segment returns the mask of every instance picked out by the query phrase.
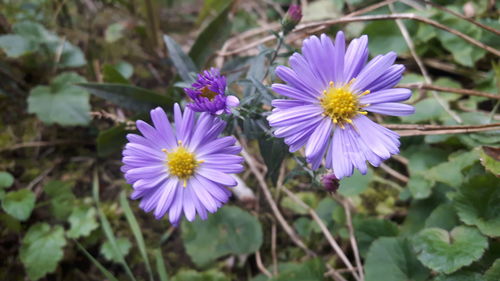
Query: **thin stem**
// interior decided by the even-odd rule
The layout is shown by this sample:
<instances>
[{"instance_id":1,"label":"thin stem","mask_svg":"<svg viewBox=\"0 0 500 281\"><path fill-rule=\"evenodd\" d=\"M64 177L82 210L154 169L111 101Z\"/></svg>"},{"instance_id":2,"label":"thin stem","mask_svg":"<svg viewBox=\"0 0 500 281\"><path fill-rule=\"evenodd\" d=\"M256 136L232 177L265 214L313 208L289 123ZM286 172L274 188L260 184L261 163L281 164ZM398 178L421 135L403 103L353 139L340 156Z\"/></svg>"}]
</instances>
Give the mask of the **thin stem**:
<instances>
[{"instance_id":1,"label":"thin stem","mask_svg":"<svg viewBox=\"0 0 500 281\"><path fill-rule=\"evenodd\" d=\"M446 87L435 85L423 83L411 83L407 84L401 84L396 86L399 87L416 89L433 90L443 92L447 92L466 95L473 96L485 97L487 98L500 100L500 95L491 93L468 89L463 89Z\"/></svg>"},{"instance_id":2,"label":"thin stem","mask_svg":"<svg viewBox=\"0 0 500 281\"><path fill-rule=\"evenodd\" d=\"M272 278L273 276L265 267L262 262L261 256L259 251L256 251L255 254L256 263L259 270L265 275L269 278Z\"/></svg>"},{"instance_id":3,"label":"thin stem","mask_svg":"<svg viewBox=\"0 0 500 281\"><path fill-rule=\"evenodd\" d=\"M423 75L425 80L427 84L432 84L432 80L424 64L418 55L415 49L414 43L410 36L408 31L403 23L400 19L396 19L395 21L404 39L407 44L411 54L418 66ZM434 98L443 109L458 123L462 123L461 119L455 112L450 109L446 103L435 91L431 91L431 93ZM394 13L394 9L392 4L389 4L390 13Z\"/></svg>"},{"instance_id":4,"label":"thin stem","mask_svg":"<svg viewBox=\"0 0 500 281\"><path fill-rule=\"evenodd\" d=\"M326 226L315 210L311 208L304 202L292 192L285 187L281 189L296 203L308 211L313 220L317 223L329 243L335 252L340 258L347 267L352 270L352 274L356 280L361 281L362 280L347 257Z\"/></svg>"},{"instance_id":5,"label":"thin stem","mask_svg":"<svg viewBox=\"0 0 500 281\"><path fill-rule=\"evenodd\" d=\"M346 223L348 228L351 245L352 249L354 253L356 263L359 275L361 280L364 280L364 275L363 268L360 257L357 243L352 222L352 218L350 208L347 202L347 198L342 201L344 208L346 216Z\"/></svg>"}]
</instances>

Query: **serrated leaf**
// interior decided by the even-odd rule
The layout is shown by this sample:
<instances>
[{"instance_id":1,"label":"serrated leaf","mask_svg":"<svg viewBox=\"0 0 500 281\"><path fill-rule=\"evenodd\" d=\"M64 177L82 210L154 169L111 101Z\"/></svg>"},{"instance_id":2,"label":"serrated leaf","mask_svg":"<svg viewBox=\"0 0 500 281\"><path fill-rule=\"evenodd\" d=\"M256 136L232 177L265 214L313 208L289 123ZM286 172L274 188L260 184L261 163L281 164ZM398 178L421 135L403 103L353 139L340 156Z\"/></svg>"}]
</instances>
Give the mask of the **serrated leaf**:
<instances>
[{"instance_id":1,"label":"serrated leaf","mask_svg":"<svg viewBox=\"0 0 500 281\"><path fill-rule=\"evenodd\" d=\"M288 153L288 148L284 143L282 139L274 138L269 139L264 136L259 139L259 147L261 155L262 156L267 167L267 176L271 179L273 183L276 183L279 175L279 171L282 163L285 157Z\"/></svg>"},{"instance_id":2,"label":"serrated leaf","mask_svg":"<svg viewBox=\"0 0 500 281\"><path fill-rule=\"evenodd\" d=\"M0 36L0 49L2 49L8 57L13 58L17 58L23 55L36 50L37 46L30 41L23 37L19 35L13 34L4 35Z\"/></svg>"},{"instance_id":3,"label":"serrated leaf","mask_svg":"<svg viewBox=\"0 0 500 281\"><path fill-rule=\"evenodd\" d=\"M0 189L8 188L11 187L14 182L14 177L8 172L1 171L0 174Z\"/></svg>"},{"instance_id":4,"label":"serrated leaf","mask_svg":"<svg viewBox=\"0 0 500 281\"><path fill-rule=\"evenodd\" d=\"M472 272L462 272L460 271L450 275L440 275L436 277L433 281L485 281L482 276L478 273Z\"/></svg>"},{"instance_id":5,"label":"serrated leaf","mask_svg":"<svg viewBox=\"0 0 500 281\"><path fill-rule=\"evenodd\" d=\"M484 275L485 281L496 281L500 280L500 258L498 259L496 259L494 263L491 266L485 273Z\"/></svg>"},{"instance_id":6,"label":"serrated leaf","mask_svg":"<svg viewBox=\"0 0 500 281\"><path fill-rule=\"evenodd\" d=\"M99 132L96 140L97 146L97 153L99 157L105 157L110 155L121 150L123 146L127 141L126 136L128 132L125 124L121 124Z\"/></svg>"},{"instance_id":7,"label":"serrated leaf","mask_svg":"<svg viewBox=\"0 0 500 281\"><path fill-rule=\"evenodd\" d=\"M426 121L437 120L442 116L446 114L443 108L438 104L434 98L427 98L418 102L414 105L415 109L415 113L411 115L400 117L404 122L413 123L417 123Z\"/></svg>"},{"instance_id":8,"label":"serrated leaf","mask_svg":"<svg viewBox=\"0 0 500 281\"><path fill-rule=\"evenodd\" d=\"M260 222L253 216L239 208L231 206L227 206L210 216L206 221L198 220L191 222L182 222L182 239L187 252L195 264L201 267L206 265L217 258L227 254L249 254L254 252L259 249L262 243L262 228Z\"/></svg>"},{"instance_id":9,"label":"serrated leaf","mask_svg":"<svg viewBox=\"0 0 500 281\"><path fill-rule=\"evenodd\" d=\"M2 206L6 213L21 221L24 221L28 219L35 205L36 195L30 190L26 189L22 189L16 191L8 192L2 201Z\"/></svg>"},{"instance_id":10,"label":"serrated leaf","mask_svg":"<svg viewBox=\"0 0 500 281\"><path fill-rule=\"evenodd\" d=\"M178 45L176 41L168 35L164 35L163 38L169 52L169 56L173 63L176 68L179 75L184 81L190 83L194 82L194 80L190 74L192 72L197 72L197 68L191 58L184 53L180 45Z\"/></svg>"},{"instance_id":11,"label":"serrated leaf","mask_svg":"<svg viewBox=\"0 0 500 281\"><path fill-rule=\"evenodd\" d=\"M451 232L438 228L431 228L425 229L420 232L414 237L413 244L418 254L418 259L426 266L438 272L449 274L456 271L461 268L468 265L477 260L481 257L488 246L488 240L476 229L471 227L459 226L454 228Z\"/></svg>"},{"instance_id":12,"label":"serrated leaf","mask_svg":"<svg viewBox=\"0 0 500 281\"><path fill-rule=\"evenodd\" d=\"M90 121L90 110L89 95L87 91L76 86L73 84L84 82L84 78L75 73L69 72L61 74L54 78L49 86L38 86L32 89L28 98L28 112L36 114L44 123L51 124L57 123L64 126L79 125L87 125Z\"/></svg>"},{"instance_id":13,"label":"serrated leaf","mask_svg":"<svg viewBox=\"0 0 500 281\"><path fill-rule=\"evenodd\" d=\"M372 242L381 237L393 237L397 236L399 232L398 227L396 224L388 220L383 219L369 218L365 218L355 217L353 220L353 225L355 229L356 240L357 240L359 250L362 256L366 255L370 246Z\"/></svg>"},{"instance_id":14,"label":"serrated leaf","mask_svg":"<svg viewBox=\"0 0 500 281\"><path fill-rule=\"evenodd\" d=\"M81 83L77 85L87 90L91 93L110 102L122 107L140 112L146 112L158 106L170 107L173 103L173 101L169 96L161 95L143 88L127 85L111 83Z\"/></svg>"},{"instance_id":15,"label":"serrated leaf","mask_svg":"<svg viewBox=\"0 0 500 281\"><path fill-rule=\"evenodd\" d=\"M450 195L453 201L454 206L457 211L460 220L469 225L476 225L481 232L489 236L497 237L500 236L500 179L490 174L486 174L475 177L469 180L467 183L460 187L459 191Z\"/></svg>"},{"instance_id":16,"label":"serrated leaf","mask_svg":"<svg viewBox=\"0 0 500 281\"><path fill-rule=\"evenodd\" d=\"M112 261L117 263L121 263L120 262L121 257L116 255L110 242L108 241L107 241L103 243L101 247L100 252L108 261ZM132 246L130 241L126 238L117 238L116 241L116 245L120 253L123 257L127 256L130 250L131 246Z\"/></svg>"},{"instance_id":17,"label":"serrated leaf","mask_svg":"<svg viewBox=\"0 0 500 281\"><path fill-rule=\"evenodd\" d=\"M478 157L476 151L469 151L471 152L457 153L450 156L448 162L445 162L433 167L424 174L427 179L447 184L453 187L459 187L465 179L464 175L462 174L462 170L470 166L477 161L478 161Z\"/></svg>"},{"instance_id":18,"label":"serrated leaf","mask_svg":"<svg viewBox=\"0 0 500 281\"><path fill-rule=\"evenodd\" d=\"M399 54L409 51L407 45L404 39L401 35L401 32L394 21L374 21L367 24L363 31L363 33L368 35L370 39L370 52L373 56L387 53L388 50L391 50Z\"/></svg>"},{"instance_id":19,"label":"serrated leaf","mask_svg":"<svg viewBox=\"0 0 500 281\"><path fill-rule=\"evenodd\" d=\"M72 191L73 183L60 181L49 181L44 187L44 191L50 198L51 211L54 216L58 219L66 219L71 212L74 206L74 202L76 198Z\"/></svg>"},{"instance_id":20,"label":"serrated leaf","mask_svg":"<svg viewBox=\"0 0 500 281\"><path fill-rule=\"evenodd\" d=\"M486 169L492 173L497 176L500 176L500 148L496 147L483 146L481 150L480 151L480 159L481 163L485 168Z\"/></svg>"},{"instance_id":21,"label":"serrated leaf","mask_svg":"<svg viewBox=\"0 0 500 281\"><path fill-rule=\"evenodd\" d=\"M226 6L206 27L198 36L190 50L189 55L197 67L203 67L206 63L209 57L213 55L215 51L220 49L230 34L232 26L228 16L231 9L231 5L232 1L228 1Z\"/></svg>"},{"instance_id":22,"label":"serrated leaf","mask_svg":"<svg viewBox=\"0 0 500 281\"><path fill-rule=\"evenodd\" d=\"M64 229L60 226L51 227L46 223L38 223L31 226L23 239L20 251L20 258L25 267L30 279L35 280L39 279L47 274L53 272L56 268L59 262L63 257L63 248L66 244L66 240L64 234Z\"/></svg>"},{"instance_id":23,"label":"serrated leaf","mask_svg":"<svg viewBox=\"0 0 500 281\"><path fill-rule=\"evenodd\" d=\"M383 237L375 240L368 251L365 263L366 277L366 281L405 281L409 280L420 281L426 280L427 276L429 275L429 271L415 258L415 254L409 242L406 238L387 237Z\"/></svg>"},{"instance_id":24,"label":"serrated leaf","mask_svg":"<svg viewBox=\"0 0 500 281\"><path fill-rule=\"evenodd\" d=\"M279 269L280 272L278 276L269 280L271 281L301 281L305 280L312 281L321 281L325 280L324 277L325 268L324 263L320 258L313 259L300 263L292 263L280 264Z\"/></svg>"},{"instance_id":25,"label":"serrated leaf","mask_svg":"<svg viewBox=\"0 0 500 281\"><path fill-rule=\"evenodd\" d=\"M450 230L458 224L458 218L452 205L447 203L440 205L434 209L425 222L425 227L428 228L436 227L441 229Z\"/></svg>"},{"instance_id":26,"label":"serrated leaf","mask_svg":"<svg viewBox=\"0 0 500 281\"><path fill-rule=\"evenodd\" d=\"M205 271L204 272L200 272L193 270L180 270L172 279L172 281L227 281L231 280L222 273L214 269L211 270Z\"/></svg>"},{"instance_id":27,"label":"serrated leaf","mask_svg":"<svg viewBox=\"0 0 500 281\"><path fill-rule=\"evenodd\" d=\"M362 175L357 169L352 176L343 178L340 182L340 187L338 191L341 195L348 197L352 197L360 194L364 192L368 187L370 183L373 178L373 170L369 167L366 175Z\"/></svg>"},{"instance_id":28,"label":"serrated leaf","mask_svg":"<svg viewBox=\"0 0 500 281\"><path fill-rule=\"evenodd\" d=\"M96 218L96 211L94 207L83 206L79 206L73 210L71 214L68 219L71 226L67 234L69 238L74 238L85 237L89 235L93 230L97 229L98 225Z\"/></svg>"}]
</instances>

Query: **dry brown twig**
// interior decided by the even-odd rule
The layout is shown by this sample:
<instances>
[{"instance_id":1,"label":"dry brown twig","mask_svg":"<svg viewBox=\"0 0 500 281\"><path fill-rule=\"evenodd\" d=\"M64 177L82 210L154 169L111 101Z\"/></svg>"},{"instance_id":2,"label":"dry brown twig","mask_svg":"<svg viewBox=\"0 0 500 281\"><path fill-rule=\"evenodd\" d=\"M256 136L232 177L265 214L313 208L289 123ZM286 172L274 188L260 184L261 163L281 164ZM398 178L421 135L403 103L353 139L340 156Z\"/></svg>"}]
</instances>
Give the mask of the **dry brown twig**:
<instances>
[{"instance_id":1,"label":"dry brown twig","mask_svg":"<svg viewBox=\"0 0 500 281\"><path fill-rule=\"evenodd\" d=\"M342 202L345 211L346 217L346 224L348 228L351 246L354 253L356 263L358 271L359 277L360 275L361 280L364 280L364 275L362 262L361 261L358 247L354 232L354 228L352 223L352 219L350 207L348 201L348 199L344 199Z\"/></svg>"},{"instance_id":2,"label":"dry brown twig","mask_svg":"<svg viewBox=\"0 0 500 281\"><path fill-rule=\"evenodd\" d=\"M273 276L266 268L263 264L262 261L260 253L260 251L256 251L255 254L256 264L259 270L265 275L269 278L272 278Z\"/></svg>"},{"instance_id":3,"label":"dry brown twig","mask_svg":"<svg viewBox=\"0 0 500 281\"><path fill-rule=\"evenodd\" d=\"M496 94L479 91L475 90L467 89L454 88L446 87L435 85L424 83L411 83L407 84L401 84L396 87L400 87L416 89L433 90L441 92L447 92L466 95L473 96L483 97L487 98L500 100L500 95Z\"/></svg>"},{"instance_id":4,"label":"dry brown twig","mask_svg":"<svg viewBox=\"0 0 500 281\"><path fill-rule=\"evenodd\" d=\"M358 271L354 269L354 267L349 260L342 249L336 241L324 223L315 210L311 208L304 202L286 187L281 188L295 203L299 205L303 208L307 210L313 220L317 223L324 235L327 240L335 252L340 258L347 267L352 270L352 274L355 279L359 281L363 280L358 273Z\"/></svg>"}]
</instances>

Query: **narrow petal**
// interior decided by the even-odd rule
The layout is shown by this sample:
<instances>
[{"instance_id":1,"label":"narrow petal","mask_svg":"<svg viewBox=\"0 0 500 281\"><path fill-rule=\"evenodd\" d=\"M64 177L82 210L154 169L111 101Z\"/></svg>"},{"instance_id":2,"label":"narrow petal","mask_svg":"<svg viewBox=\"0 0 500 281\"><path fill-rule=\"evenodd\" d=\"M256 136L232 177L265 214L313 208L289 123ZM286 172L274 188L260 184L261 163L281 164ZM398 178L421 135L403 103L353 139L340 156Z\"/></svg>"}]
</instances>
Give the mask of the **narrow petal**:
<instances>
[{"instance_id":1,"label":"narrow petal","mask_svg":"<svg viewBox=\"0 0 500 281\"><path fill-rule=\"evenodd\" d=\"M345 47L345 39L344 35L342 31L339 31L336 36L334 46L334 55L333 53L334 61L334 66L330 66L334 68L334 82L338 84L341 84L347 82L349 82L344 80L344 69Z\"/></svg>"},{"instance_id":2,"label":"narrow petal","mask_svg":"<svg viewBox=\"0 0 500 281\"><path fill-rule=\"evenodd\" d=\"M311 94L307 92L291 86L283 84L272 84L271 89L277 93L283 96L302 101L309 102L316 102L317 100L317 96L315 95L311 95Z\"/></svg>"},{"instance_id":3,"label":"narrow petal","mask_svg":"<svg viewBox=\"0 0 500 281\"><path fill-rule=\"evenodd\" d=\"M172 225L177 226L181 218L183 206L183 194L185 190L182 186L178 183L175 188L175 192L173 200L171 205L169 209L168 208L169 217L169 221L170 221Z\"/></svg>"},{"instance_id":4,"label":"narrow petal","mask_svg":"<svg viewBox=\"0 0 500 281\"><path fill-rule=\"evenodd\" d=\"M371 91L373 92L394 87L402 79L402 75L405 69L406 68L402 65L396 64L397 65L393 65L386 70L380 77L372 82L367 86L366 85L366 89Z\"/></svg>"},{"instance_id":5,"label":"narrow petal","mask_svg":"<svg viewBox=\"0 0 500 281\"><path fill-rule=\"evenodd\" d=\"M404 116L413 114L415 111L414 107L410 105L399 103L395 103L390 102L386 103L380 103L368 106L364 108L368 111L385 115L398 116Z\"/></svg>"},{"instance_id":6,"label":"narrow petal","mask_svg":"<svg viewBox=\"0 0 500 281\"><path fill-rule=\"evenodd\" d=\"M345 55L344 64L344 72L345 78L344 76L345 81L349 81L357 76L360 72L366 63L368 56L368 48L367 46L368 42L368 38L365 34L359 38L352 40L348 47Z\"/></svg>"},{"instance_id":7,"label":"narrow petal","mask_svg":"<svg viewBox=\"0 0 500 281\"><path fill-rule=\"evenodd\" d=\"M390 102L397 102L404 101L410 98L412 93L411 90L404 88L396 88L392 89L389 89L372 92L367 95L360 97L360 104L374 104Z\"/></svg>"},{"instance_id":8,"label":"narrow petal","mask_svg":"<svg viewBox=\"0 0 500 281\"><path fill-rule=\"evenodd\" d=\"M389 68L394 62L397 56L394 52L390 52L383 56L378 56L371 61L366 65L358 76L355 81L351 87L352 90L358 92L363 92L366 88L366 90L370 90L367 87L374 81L378 79L383 73L389 69Z\"/></svg>"},{"instance_id":9,"label":"narrow petal","mask_svg":"<svg viewBox=\"0 0 500 281\"><path fill-rule=\"evenodd\" d=\"M328 118L324 118L314 131L307 142L305 154L307 159L312 165L313 170L316 170L320 164L328 144L331 135L332 125L332 121Z\"/></svg>"},{"instance_id":10,"label":"narrow petal","mask_svg":"<svg viewBox=\"0 0 500 281\"><path fill-rule=\"evenodd\" d=\"M237 184L236 180L231 176L222 172L212 169L207 168L202 165L197 171L197 173L206 178L210 180L226 186L236 186Z\"/></svg>"},{"instance_id":11,"label":"narrow petal","mask_svg":"<svg viewBox=\"0 0 500 281\"><path fill-rule=\"evenodd\" d=\"M151 118L156 129L158 133L165 143L166 145L165 149L170 149L174 148L177 144L175 138L170 122L165 112L161 107L157 107L157 108L151 111Z\"/></svg>"},{"instance_id":12,"label":"narrow petal","mask_svg":"<svg viewBox=\"0 0 500 281\"><path fill-rule=\"evenodd\" d=\"M172 204L173 201L176 193L176 189L181 187L178 187L178 180L174 178L170 178L161 188L162 189L161 194L157 200L157 204L154 215L155 215L156 219L159 219L163 217Z\"/></svg>"},{"instance_id":13,"label":"narrow petal","mask_svg":"<svg viewBox=\"0 0 500 281\"><path fill-rule=\"evenodd\" d=\"M344 177L353 175L353 167L350 161L347 153L344 149L345 140L344 135L344 130L337 126L334 131L333 135L332 146L332 159L329 160L332 161L332 165L334 173L339 180Z\"/></svg>"},{"instance_id":14,"label":"narrow petal","mask_svg":"<svg viewBox=\"0 0 500 281\"><path fill-rule=\"evenodd\" d=\"M291 69L287 67L283 66L278 66L275 71L276 75L291 86L302 92L306 93L310 96L314 98L314 97L318 97L321 93L310 87L300 79L298 75Z\"/></svg>"}]
</instances>

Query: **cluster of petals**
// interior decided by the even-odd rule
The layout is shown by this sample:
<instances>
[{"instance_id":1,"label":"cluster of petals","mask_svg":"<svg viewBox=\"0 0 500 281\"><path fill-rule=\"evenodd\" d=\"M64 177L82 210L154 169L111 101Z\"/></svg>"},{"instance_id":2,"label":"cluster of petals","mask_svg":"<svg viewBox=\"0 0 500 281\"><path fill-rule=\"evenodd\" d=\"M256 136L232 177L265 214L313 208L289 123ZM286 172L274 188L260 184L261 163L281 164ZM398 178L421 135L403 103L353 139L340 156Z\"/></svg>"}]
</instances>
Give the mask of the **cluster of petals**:
<instances>
[{"instance_id":1,"label":"cluster of petals","mask_svg":"<svg viewBox=\"0 0 500 281\"><path fill-rule=\"evenodd\" d=\"M194 111L199 112L208 112L215 115L227 114L231 114L231 108L239 105L239 101L237 97L230 95L226 95L226 78L220 74L219 70L215 68L211 68L210 70L206 70L199 74L196 81L191 86L191 88L185 88L184 91L193 102L188 104L188 107Z\"/></svg>"},{"instance_id":2,"label":"cluster of petals","mask_svg":"<svg viewBox=\"0 0 500 281\"><path fill-rule=\"evenodd\" d=\"M227 202L232 193L226 187L236 186L237 182L231 174L239 173L243 170L242 157L237 155L241 149L236 143L236 139L232 136L219 137L227 123L207 112L201 113L198 118L194 111L187 107L182 113L179 105L175 104L173 112L174 122L172 126L164 110L159 107L151 111L152 126L145 122L140 120L135 124L142 135L132 134L127 135L128 142L123 152L123 163L122 170L128 183L134 188L131 199L141 199L140 206L145 212L153 212L158 220L168 213L169 220L174 225L178 224L183 215L190 221L194 220L197 214L203 219L207 219L207 212L213 213L220 207Z\"/></svg>"},{"instance_id":3,"label":"cluster of petals","mask_svg":"<svg viewBox=\"0 0 500 281\"><path fill-rule=\"evenodd\" d=\"M313 35L303 42L302 54L294 53L289 60L290 67L280 66L276 69L277 76L287 84L272 84L272 90L288 99L277 99L272 102L274 108L271 115L267 118L274 131L274 135L283 139L292 153L305 146L305 155L314 170L324 163L325 168L332 169L338 179L353 175L354 168L365 174L367 170L367 161L374 166L379 166L382 161L399 152L400 143L398 134L374 122L367 116L367 112L395 116L402 116L414 113L414 107L400 102L407 100L411 95L411 90L402 88L392 88L401 80L404 66L395 63L396 54L392 52L374 57L368 63L368 39L366 35L353 40L346 49L344 34L338 31L334 42L324 34L319 37ZM332 93L338 95L325 102L326 96ZM334 108L339 104L346 109ZM332 102L326 106L326 102Z\"/></svg>"}]
</instances>

